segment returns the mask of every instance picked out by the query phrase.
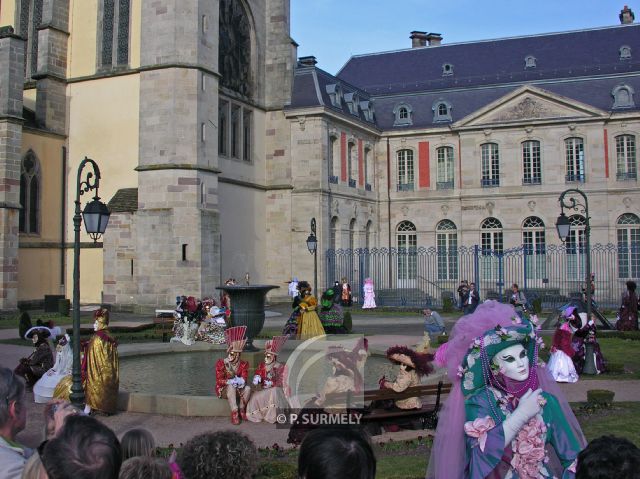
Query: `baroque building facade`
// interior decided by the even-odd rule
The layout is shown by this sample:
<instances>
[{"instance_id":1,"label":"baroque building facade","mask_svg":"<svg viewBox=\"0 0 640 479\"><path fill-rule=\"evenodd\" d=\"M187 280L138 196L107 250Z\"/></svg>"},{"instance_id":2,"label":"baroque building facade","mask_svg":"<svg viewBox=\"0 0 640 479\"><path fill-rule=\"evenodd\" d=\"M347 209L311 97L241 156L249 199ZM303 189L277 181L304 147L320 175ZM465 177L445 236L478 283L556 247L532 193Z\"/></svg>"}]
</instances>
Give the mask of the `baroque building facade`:
<instances>
[{"instance_id":1,"label":"baroque building facade","mask_svg":"<svg viewBox=\"0 0 640 479\"><path fill-rule=\"evenodd\" d=\"M18 302L35 302L47 294L70 294L72 222L77 167L86 155L99 163L102 173L100 196L108 200L113 214L102 244L82 239L81 301L108 303L120 308L147 309L172 304L177 294L212 295L225 278L250 275L252 283L280 284L294 277L312 279L313 259L305 247L311 218L316 218L320 254L319 285L331 284L343 274L353 279L365 274L361 262L340 269L327 260L336 250L413 249L424 247L455 254L461 246L479 245L482 250L500 251L522 245L538 253L554 242L559 193L575 186L589 194L592 242L626 244L640 241L636 147L640 124L635 94L640 87L639 31L629 8L620 12L620 25L587 30L454 44L443 43L441 34L412 31L410 49L355 56L334 76L318 68L313 57L296 58L296 44L291 38L289 0L160 0L151 3L138 0L8 0L0 8L0 162L2 290L0 310L14 309ZM462 278L453 258L437 263L434 280L454 283ZM412 262L398 265L387 287L412 287ZM637 277L638 258L629 258L627 272L611 271L609 281ZM584 242L584 218L574 214L573 245Z\"/></svg>"}]
</instances>

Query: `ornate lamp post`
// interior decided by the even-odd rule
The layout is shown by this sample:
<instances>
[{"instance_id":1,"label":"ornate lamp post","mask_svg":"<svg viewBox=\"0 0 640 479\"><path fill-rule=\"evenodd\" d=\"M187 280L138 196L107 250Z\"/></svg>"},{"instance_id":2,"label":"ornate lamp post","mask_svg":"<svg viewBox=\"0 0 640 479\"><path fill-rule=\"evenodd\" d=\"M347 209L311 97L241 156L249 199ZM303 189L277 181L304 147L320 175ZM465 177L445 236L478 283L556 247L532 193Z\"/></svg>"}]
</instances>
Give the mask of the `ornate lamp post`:
<instances>
[{"instance_id":1,"label":"ornate lamp post","mask_svg":"<svg viewBox=\"0 0 640 479\"><path fill-rule=\"evenodd\" d=\"M318 243L316 235L316 221L313 217L310 224L311 232L306 241L307 247L310 253L314 255L314 295L317 297L317 247Z\"/></svg>"},{"instance_id":2,"label":"ornate lamp post","mask_svg":"<svg viewBox=\"0 0 640 479\"><path fill-rule=\"evenodd\" d=\"M564 244L569 235L571 226L570 222L564 212L565 208L585 214L585 228L584 232L585 236L586 256L586 271L585 290L587 315L588 321L591 320L592 306L591 272L590 243L590 219L588 207L588 200L586 194L582 191L578 189L568 189L561 193L559 200L561 208L561 213L556 222L556 226L560 239ZM596 374L597 372L593 363L593 354L587 354L587 361L585 364L584 373L591 374ZM569 195L568 200L564 198ZM588 360L590 356L591 361Z\"/></svg>"},{"instance_id":3,"label":"ornate lamp post","mask_svg":"<svg viewBox=\"0 0 640 479\"><path fill-rule=\"evenodd\" d=\"M95 243L105 231L109 220L110 212L105 204L99 200L98 190L101 177L98 165L91 159L85 157L78 167L75 206L75 213L73 218L74 228L74 259L73 282L73 355L72 383L70 399L74 405L80 407L84 404L85 398L84 391L82 386L80 358L80 260L80 228L83 218L86 231ZM95 195L92 201L86 205L85 209L81 212L80 195L95 189ZM86 171L86 177L82 178L83 170L87 165L94 171Z\"/></svg>"}]
</instances>

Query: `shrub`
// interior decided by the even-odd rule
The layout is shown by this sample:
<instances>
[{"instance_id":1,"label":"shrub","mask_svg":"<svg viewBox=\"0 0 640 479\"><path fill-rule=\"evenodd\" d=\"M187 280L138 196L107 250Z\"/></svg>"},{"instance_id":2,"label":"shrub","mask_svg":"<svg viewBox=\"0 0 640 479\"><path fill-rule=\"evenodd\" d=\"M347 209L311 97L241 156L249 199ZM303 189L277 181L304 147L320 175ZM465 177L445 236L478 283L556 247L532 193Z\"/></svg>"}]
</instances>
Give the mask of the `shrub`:
<instances>
[{"instance_id":1,"label":"shrub","mask_svg":"<svg viewBox=\"0 0 640 479\"><path fill-rule=\"evenodd\" d=\"M598 389L592 390L587 390L587 400L590 405L598 407L608 407L612 405L615 394L614 391Z\"/></svg>"},{"instance_id":2,"label":"shrub","mask_svg":"<svg viewBox=\"0 0 640 479\"><path fill-rule=\"evenodd\" d=\"M443 297L443 306L442 311L446 313L448 313L453 312L454 308L454 301L452 297Z\"/></svg>"},{"instance_id":3,"label":"shrub","mask_svg":"<svg viewBox=\"0 0 640 479\"><path fill-rule=\"evenodd\" d=\"M297 476L297 465L295 464L284 462L270 461L268 462L262 462L258 465L258 469L254 477L257 479L268 478L291 479L295 479Z\"/></svg>"},{"instance_id":4,"label":"shrub","mask_svg":"<svg viewBox=\"0 0 640 479\"><path fill-rule=\"evenodd\" d=\"M27 311L23 311L19 313L19 335L21 339L24 339L24 336L28 330L32 327L31 317Z\"/></svg>"},{"instance_id":5,"label":"shrub","mask_svg":"<svg viewBox=\"0 0 640 479\"><path fill-rule=\"evenodd\" d=\"M442 334L437 336L437 343L440 345L446 343L448 340L448 335L446 334Z\"/></svg>"},{"instance_id":6,"label":"shrub","mask_svg":"<svg viewBox=\"0 0 640 479\"><path fill-rule=\"evenodd\" d=\"M536 298L531 301L531 305L534 313L538 315L542 312L542 298L538 297L539 298Z\"/></svg>"},{"instance_id":7,"label":"shrub","mask_svg":"<svg viewBox=\"0 0 640 479\"><path fill-rule=\"evenodd\" d=\"M351 333L353 327L352 322L352 318L351 313L347 311L347 312L344 313L343 326L346 329L347 333Z\"/></svg>"}]
</instances>

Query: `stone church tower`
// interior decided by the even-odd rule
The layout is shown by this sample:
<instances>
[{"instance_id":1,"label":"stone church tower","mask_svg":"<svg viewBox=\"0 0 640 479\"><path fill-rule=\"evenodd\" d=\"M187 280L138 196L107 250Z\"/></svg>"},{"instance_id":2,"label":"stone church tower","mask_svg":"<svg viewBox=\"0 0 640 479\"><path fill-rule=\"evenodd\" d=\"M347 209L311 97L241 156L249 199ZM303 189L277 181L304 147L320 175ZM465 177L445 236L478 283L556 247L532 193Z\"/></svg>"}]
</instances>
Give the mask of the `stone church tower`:
<instances>
[{"instance_id":1,"label":"stone church tower","mask_svg":"<svg viewBox=\"0 0 640 479\"><path fill-rule=\"evenodd\" d=\"M122 305L128 303L141 308L172 304L176 295L186 293L202 297L214 293L223 273L221 253L221 209L233 198L264 204L264 131L269 129L269 111L282 110L290 96L295 54L289 34L289 2L285 0L161 0L153 2L142 2L140 48L139 136L137 211L119 211L116 200L113 228L105 237L105 301ZM225 235L231 242L253 237L254 217L238 218L229 225ZM240 243L234 246L241 246L246 257L261 258L264 253L259 242ZM254 262L244 266L258 280L262 272ZM264 221L264 212L258 212L256 222ZM225 182L226 194L220 195L221 182ZM133 275L121 274L129 269L130 260Z\"/></svg>"}]
</instances>

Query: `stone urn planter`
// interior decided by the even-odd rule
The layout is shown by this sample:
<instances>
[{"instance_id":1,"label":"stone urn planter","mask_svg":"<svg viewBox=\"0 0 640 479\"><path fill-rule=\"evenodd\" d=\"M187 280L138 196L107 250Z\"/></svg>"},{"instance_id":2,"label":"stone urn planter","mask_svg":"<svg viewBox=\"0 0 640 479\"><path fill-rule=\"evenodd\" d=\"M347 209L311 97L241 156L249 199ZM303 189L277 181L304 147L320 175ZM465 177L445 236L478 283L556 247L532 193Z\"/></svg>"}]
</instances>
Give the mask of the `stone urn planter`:
<instances>
[{"instance_id":1,"label":"stone urn planter","mask_svg":"<svg viewBox=\"0 0 640 479\"><path fill-rule=\"evenodd\" d=\"M255 351L259 350L253 344L253 340L260 332L264 326L265 314L265 310L264 306L266 293L272 289L279 288L279 286L273 285L225 285L215 288L224 291L229 294L230 299L231 319L233 326L247 325L247 342L244 349L246 351Z\"/></svg>"}]
</instances>

